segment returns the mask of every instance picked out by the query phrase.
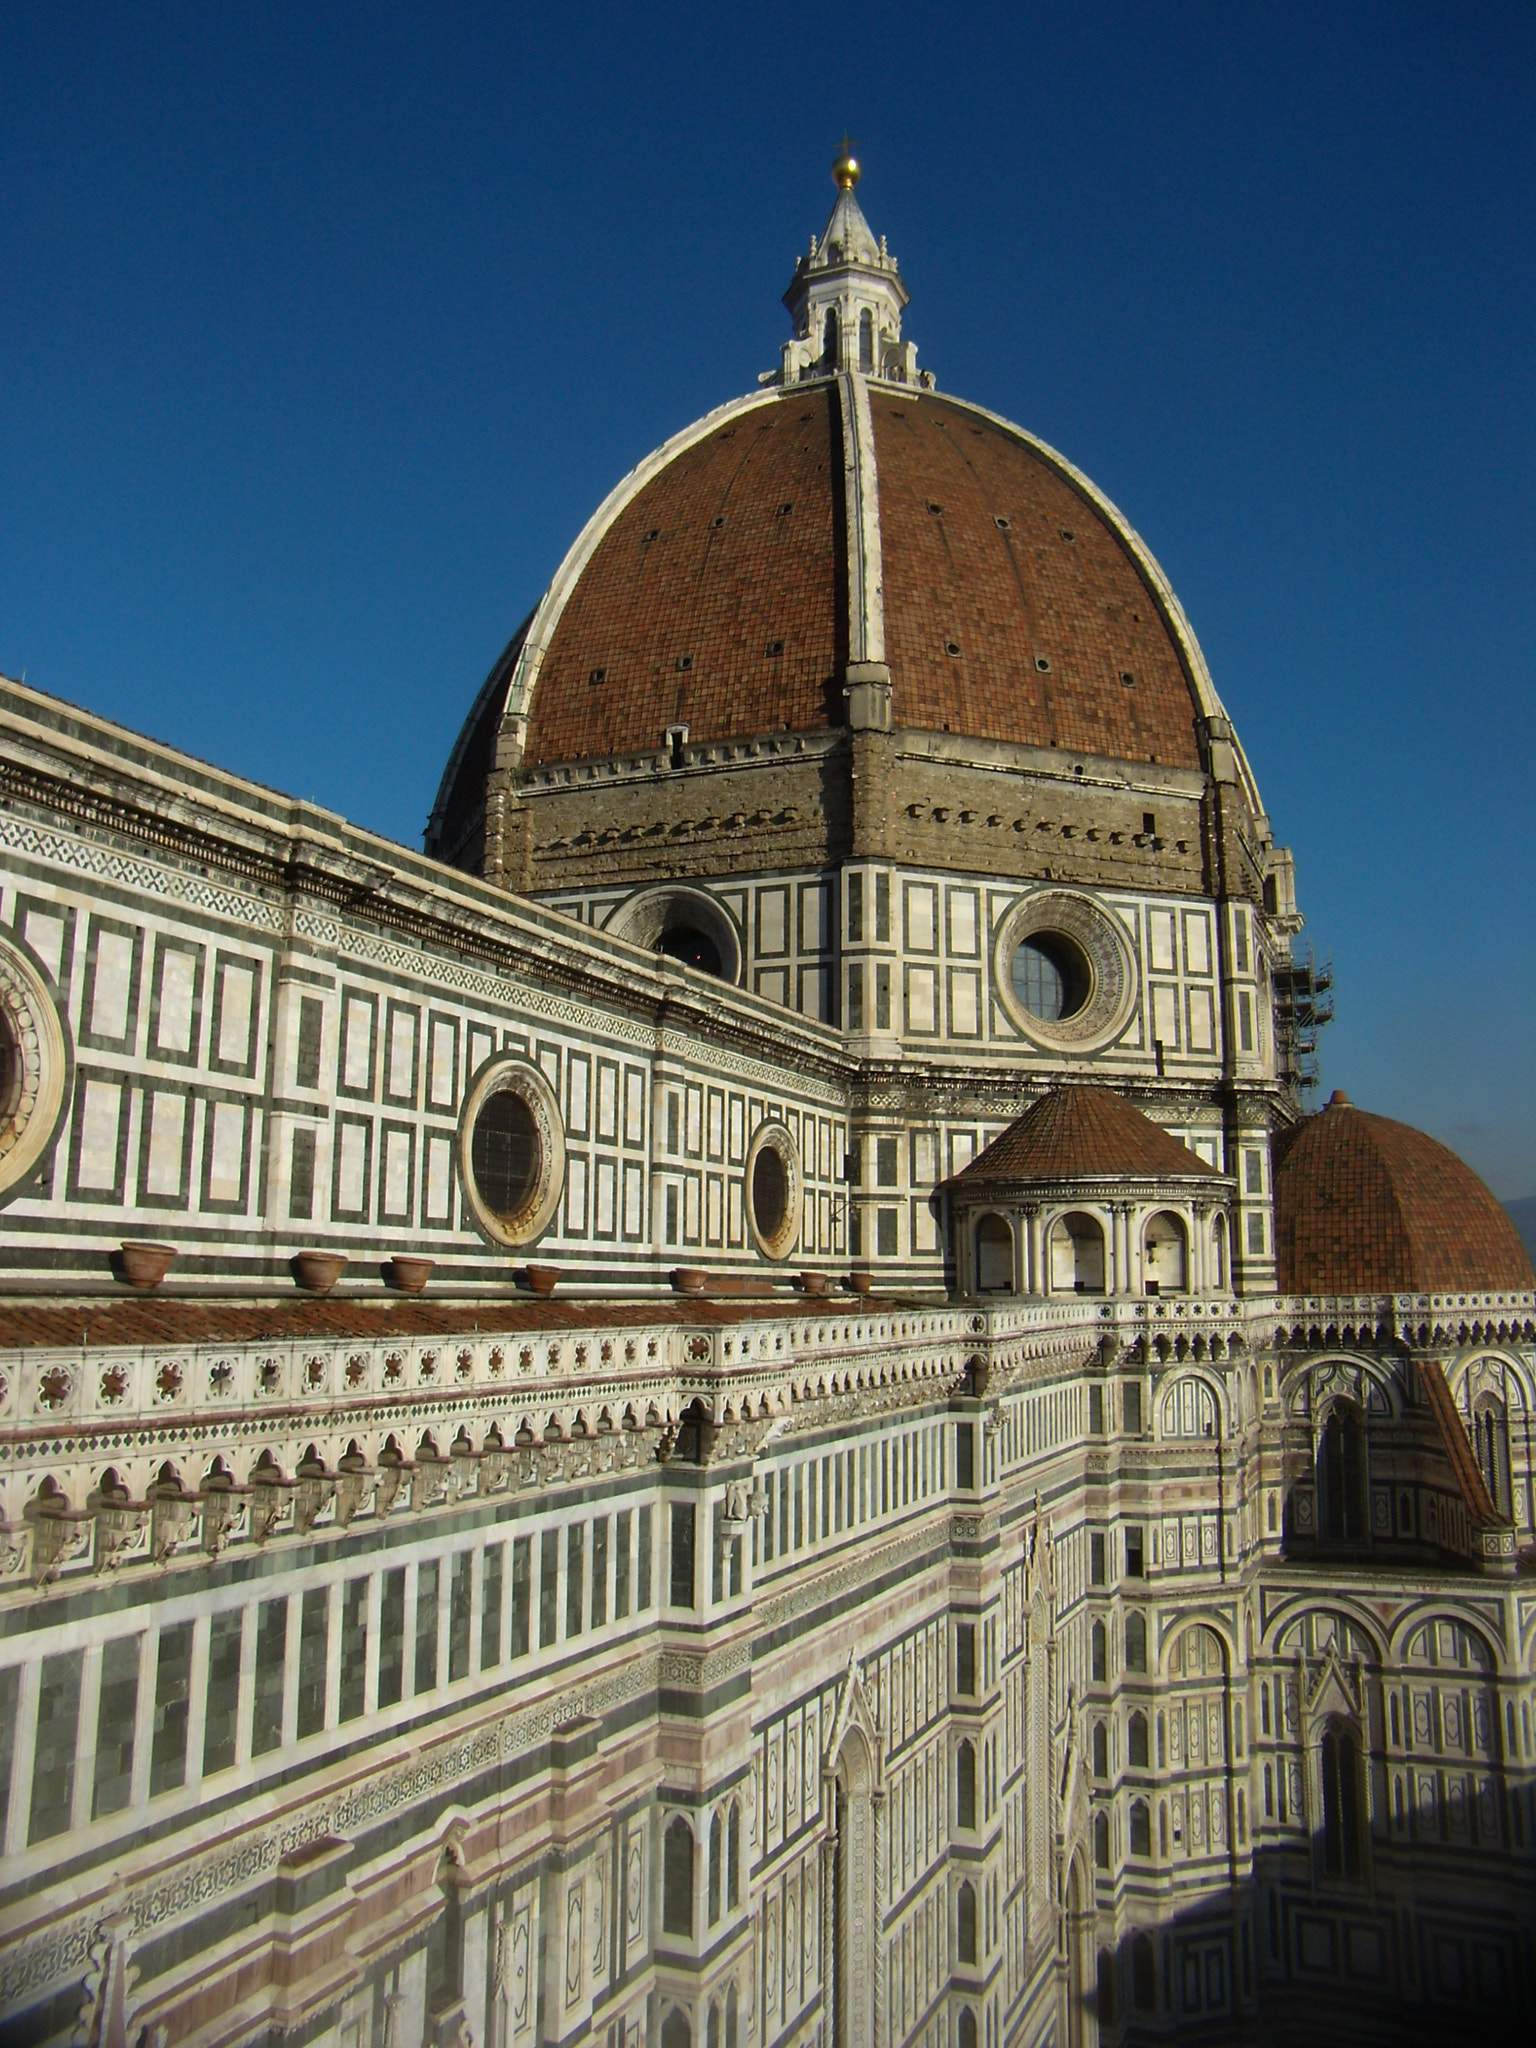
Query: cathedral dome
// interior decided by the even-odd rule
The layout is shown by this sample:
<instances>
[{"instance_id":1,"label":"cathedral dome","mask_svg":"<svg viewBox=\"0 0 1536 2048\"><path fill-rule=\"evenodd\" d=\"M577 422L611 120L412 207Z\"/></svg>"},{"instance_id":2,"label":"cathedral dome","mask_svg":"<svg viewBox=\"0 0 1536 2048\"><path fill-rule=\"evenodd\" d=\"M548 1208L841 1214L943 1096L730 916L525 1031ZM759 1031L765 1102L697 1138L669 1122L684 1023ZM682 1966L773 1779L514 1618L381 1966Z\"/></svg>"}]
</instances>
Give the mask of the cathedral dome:
<instances>
[{"instance_id":1,"label":"cathedral dome","mask_svg":"<svg viewBox=\"0 0 1536 2048\"><path fill-rule=\"evenodd\" d=\"M428 836L429 851L457 860L479 816L493 767L527 777L577 763L609 762L866 724L948 735L954 740L1199 773L1208 767L1212 720L1225 718L1200 650L1166 577L1124 516L1067 460L1018 426L937 390L900 331L907 295L894 259L871 233L845 175L832 216L785 294L796 332L763 389L717 410L671 439L616 486L573 545L542 600L489 677L448 764Z\"/></svg>"},{"instance_id":2,"label":"cathedral dome","mask_svg":"<svg viewBox=\"0 0 1536 2048\"><path fill-rule=\"evenodd\" d=\"M1337 1092L1322 1112L1303 1121L1281 1144L1275 1184L1278 1284L1283 1293L1447 1292L1536 1288L1531 1262L1507 1213L1480 1179L1449 1149L1413 1127L1357 1109Z\"/></svg>"}]
</instances>

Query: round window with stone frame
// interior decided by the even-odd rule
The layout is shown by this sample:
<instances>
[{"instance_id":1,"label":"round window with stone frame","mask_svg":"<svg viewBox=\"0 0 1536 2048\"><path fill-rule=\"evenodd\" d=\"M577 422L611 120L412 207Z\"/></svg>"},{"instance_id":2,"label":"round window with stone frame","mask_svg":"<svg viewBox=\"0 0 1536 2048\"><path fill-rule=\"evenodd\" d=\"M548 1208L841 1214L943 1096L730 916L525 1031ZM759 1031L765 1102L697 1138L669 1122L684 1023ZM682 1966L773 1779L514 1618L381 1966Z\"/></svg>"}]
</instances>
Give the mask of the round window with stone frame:
<instances>
[{"instance_id":1,"label":"round window with stone frame","mask_svg":"<svg viewBox=\"0 0 1536 2048\"><path fill-rule=\"evenodd\" d=\"M0 936L0 1202L21 1188L30 1178L54 1142L61 1124L68 1091L70 1059L65 1027L44 972L25 947L9 935Z\"/></svg>"},{"instance_id":2,"label":"round window with stone frame","mask_svg":"<svg viewBox=\"0 0 1536 2048\"><path fill-rule=\"evenodd\" d=\"M559 1204L565 1179L565 1137L557 1100L542 1073L517 1056L502 1055L488 1061L473 1075L460 1118L458 1140L460 1178L468 1211L482 1234L495 1244L518 1250L535 1242L547 1228Z\"/></svg>"},{"instance_id":3,"label":"round window with stone frame","mask_svg":"<svg viewBox=\"0 0 1536 2048\"><path fill-rule=\"evenodd\" d=\"M791 1254L799 1238L803 1175L798 1150L786 1126L772 1120L759 1126L749 1146L744 1171L746 1216L756 1245L766 1258L779 1262Z\"/></svg>"},{"instance_id":4,"label":"round window with stone frame","mask_svg":"<svg viewBox=\"0 0 1536 2048\"><path fill-rule=\"evenodd\" d=\"M1119 920L1088 898L1066 890L1040 890L1019 900L998 924L993 941L994 986L999 1002L1014 1025L1027 1038L1050 1051L1089 1053L1112 1043L1124 1031L1134 1012L1137 989L1136 967L1130 944Z\"/></svg>"}]
</instances>

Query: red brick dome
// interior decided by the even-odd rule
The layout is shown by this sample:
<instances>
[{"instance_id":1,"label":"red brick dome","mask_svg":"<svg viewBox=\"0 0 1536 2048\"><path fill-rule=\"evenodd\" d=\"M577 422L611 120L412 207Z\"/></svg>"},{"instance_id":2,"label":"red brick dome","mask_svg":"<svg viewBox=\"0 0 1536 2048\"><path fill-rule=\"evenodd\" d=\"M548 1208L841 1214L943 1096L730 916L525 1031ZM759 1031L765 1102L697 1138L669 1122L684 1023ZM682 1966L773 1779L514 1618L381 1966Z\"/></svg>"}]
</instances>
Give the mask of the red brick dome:
<instances>
[{"instance_id":1,"label":"red brick dome","mask_svg":"<svg viewBox=\"0 0 1536 2048\"><path fill-rule=\"evenodd\" d=\"M1276 1174L1277 1269L1281 1292L1324 1294L1390 1292L1525 1290L1536 1287L1536 1274L1508 1214L1480 1179L1450 1149L1407 1125L1358 1110L1337 1093L1322 1112L1303 1121L1281 1143Z\"/></svg>"},{"instance_id":2,"label":"red brick dome","mask_svg":"<svg viewBox=\"0 0 1536 2048\"><path fill-rule=\"evenodd\" d=\"M528 769L662 751L669 728L686 727L693 746L843 725L849 665L874 664L889 675L893 724L996 743L1180 768L1203 767L1202 719L1221 710L1196 641L1162 572L1124 518L1062 457L995 415L932 391L841 374L755 395L721 409L671 441L616 488L579 538L539 606L491 674L449 763L429 839L451 843L450 819L479 805L493 758Z\"/></svg>"}]
</instances>

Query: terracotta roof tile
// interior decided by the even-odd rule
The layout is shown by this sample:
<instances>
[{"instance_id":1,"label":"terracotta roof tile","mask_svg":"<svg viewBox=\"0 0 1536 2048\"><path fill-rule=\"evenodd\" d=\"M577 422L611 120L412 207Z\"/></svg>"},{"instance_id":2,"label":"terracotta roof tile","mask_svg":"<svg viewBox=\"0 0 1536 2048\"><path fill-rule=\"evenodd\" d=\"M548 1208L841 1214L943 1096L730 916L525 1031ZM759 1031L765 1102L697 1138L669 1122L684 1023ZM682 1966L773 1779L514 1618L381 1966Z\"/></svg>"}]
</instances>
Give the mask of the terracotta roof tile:
<instances>
[{"instance_id":1,"label":"terracotta roof tile","mask_svg":"<svg viewBox=\"0 0 1536 2048\"><path fill-rule=\"evenodd\" d=\"M1337 1094L1322 1112L1304 1121L1281 1143L1276 1173L1277 1278L1283 1292L1312 1294L1536 1288L1536 1273L1508 1214L1474 1173L1452 1151L1410 1126L1358 1110Z\"/></svg>"},{"instance_id":2,"label":"terracotta roof tile","mask_svg":"<svg viewBox=\"0 0 1536 2048\"><path fill-rule=\"evenodd\" d=\"M1019 1180L1127 1178L1217 1177L1215 1169L1114 1091L1094 1085L1076 1084L1057 1088L1033 1104L954 1179L957 1185L971 1188Z\"/></svg>"}]
</instances>

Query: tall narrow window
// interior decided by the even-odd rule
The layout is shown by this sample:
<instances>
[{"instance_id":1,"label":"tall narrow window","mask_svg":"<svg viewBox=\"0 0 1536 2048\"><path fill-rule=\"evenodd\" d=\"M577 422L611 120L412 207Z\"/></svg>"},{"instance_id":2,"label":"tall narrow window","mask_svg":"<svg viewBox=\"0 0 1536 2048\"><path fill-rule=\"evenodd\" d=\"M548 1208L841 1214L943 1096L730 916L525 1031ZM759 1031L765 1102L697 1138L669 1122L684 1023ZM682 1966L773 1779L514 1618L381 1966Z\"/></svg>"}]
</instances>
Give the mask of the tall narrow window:
<instances>
[{"instance_id":1,"label":"tall narrow window","mask_svg":"<svg viewBox=\"0 0 1536 2048\"><path fill-rule=\"evenodd\" d=\"M1140 1799L1132 1801L1129 1812L1130 1853L1134 1856L1149 1857L1151 1853L1150 1811L1146 1801Z\"/></svg>"},{"instance_id":2,"label":"tall narrow window","mask_svg":"<svg viewBox=\"0 0 1536 2048\"><path fill-rule=\"evenodd\" d=\"M558 1637L558 1611L557 1606L559 1530L552 1528L543 1530L540 1542L539 1624L539 1646L544 1649L554 1646Z\"/></svg>"},{"instance_id":3,"label":"tall narrow window","mask_svg":"<svg viewBox=\"0 0 1536 2048\"><path fill-rule=\"evenodd\" d=\"M1352 1731L1335 1723L1326 1730L1322 1744L1324 1866L1329 1877L1359 1877L1361 1869L1360 1771L1358 1751Z\"/></svg>"},{"instance_id":4,"label":"tall narrow window","mask_svg":"<svg viewBox=\"0 0 1536 2048\"><path fill-rule=\"evenodd\" d=\"M105 1646L102 1659L92 1800L92 1819L123 1810L129 1803L133 1764L141 1639L140 1635L112 1639Z\"/></svg>"},{"instance_id":5,"label":"tall narrow window","mask_svg":"<svg viewBox=\"0 0 1536 2048\"><path fill-rule=\"evenodd\" d=\"M1127 1616L1125 1628L1126 1666L1128 1671L1144 1673L1147 1669L1147 1643L1146 1622L1141 1614L1133 1612Z\"/></svg>"},{"instance_id":6,"label":"tall narrow window","mask_svg":"<svg viewBox=\"0 0 1536 2048\"><path fill-rule=\"evenodd\" d=\"M609 1519L605 1516L593 1521L590 1566L591 1584L590 1607L590 1624L594 1629L607 1623L608 1588Z\"/></svg>"},{"instance_id":7,"label":"tall narrow window","mask_svg":"<svg viewBox=\"0 0 1536 2048\"><path fill-rule=\"evenodd\" d=\"M44 1658L41 1667L31 1779L31 1797L28 1842L35 1843L63 1833L69 1826L73 1796L82 1662L82 1650L74 1649Z\"/></svg>"},{"instance_id":8,"label":"tall narrow window","mask_svg":"<svg viewBox=\"0 0 1536 2048\"><path fill-rule=\"evenodd\" d=\"M1318 1444L1316 1471L1319 1529L1324 1542L1362 1542L1366 1535L1363 1434L1358 1411L1351 1403L1339 1402L1329 1413Z\"/></svg>"},{"instance_id":9,"label":"tall narrow window","mask_svg":"<svg viewBox=\"0 0 1536 2048\"><path fill-rule=\"evenodd\" d=\"M631 1593L631 1550L632 1510L626 1509L617 1514L615 1526L615 1562L614 1615L615 1621L627 1619L630 1611Z\"/></svg>"},{"instance_id":10,"label":"tall narrow window","mask_svg":"<svg viewBox=\"0 0 1536 2048\"><path fill-rule=\"evenodd\" d=\"M1132 1769L1149 1767L1149 1752L1148 1725L1146 1715L1138 1710L1130 1715L1128 1723L1128 1763Z\"/></svg>"},{"instance_id":11,"label":"tall narrow window","mask_svg":"<svg viewBox=\"0 0 1536 2048\"><path fill-rule=\"evenodd\" d=\"M733 1801L729 1811L727 1831L727 1905L729 1910L737 1909L740 1902L740 1807L738 1802Z\"/></svg>"},{"instance_id":12,"label":"tall narrow window","mask_svg":"<svg viewBox=\"0 0 1536 2048\"><path fill-rule=\"evenodd\" d=\"M693 1608L695 1599L695 1506L691 1503L673 1502L671 1509L670 1583L669 1594L670 1604L675 1607Z\"/></svg>"},{"instance_id":13,"label":"tall narrow window","mask_svg":"<svg viewBox=\"0 0 1536 2048\"><path fill-rule=\"evenodd\" d=\"M1110 1867L1110 1830L1108 1816L1101 1812L1094 1816L1093 1827L1094 1862L1098 1869L1107 1871Z\"/></svg>"},{"instance_id":14,"label":"tall narrow window","mask_svg":"<svg viewBox=\"0 0 1536 2048\"><path fill-rule=\"evenodd\" d=\"M711 1820L709 1835L707 1893L707 1911L708 1923L711 1927L719 1921L721 1911L724 1846L722 1820L718 1810Z\"/></svg>"},{"instance_id":15,"label":"tall narrow window","mask_svg":"<svg viewBox=\"0 0 1536 2048\"><path fill-rule=\"evenodd\" d=\"M486 1547L483 1565L480 1663L482 1670L494 1669L502 1662L502 1601L505 1546L500 1543Z\"/></svg>"},{"instance_id":16,"label":"tall narrow window","mask_svg":"<svg viewBox=\"0 0 1536 2048\"><path fill-rule=\"evenodd\" d=\"M510 1654L515 1658L528 1655L531 1645L531 1561L532 1539L525 1537L514 1540L513 1563Z\"/></svg>"},{"instance_id":17,"label":"tall narrow window","mask_svg":"<svg viewBox=\"0 0 1536 2048\"><path fill-rule=\"evenodd\" d=\"M232 1767L236 1760L242 1641L242 1612L237 1609L213 1615L210 1628L202 1771L204 1777Z\"/></svg>"},{"instance_id":18,"label":"tall narrow window","mask_svg":"<svg viewBox=\"0 0 1536 2048\"><path fill-rule=\"evenodd\" d=\"M956 1693L964 1697L974 1697L976 1689L975 1626L971 1623L956 1623Z\"/></svg>"},{"instance_id":19,"label":"tall narrow window","mask_svg":"<svg viewBox=\"0 0 1536 2048\"><path fill-rule=\"evenodd\" d=\"M875 366L874 357L874 326L872 312L867 308L861 311L859 319L859 367L862 372L872 372Z\"/></svg>"},{"instance_id":20,"label":"tall narrow window","mask_svg":"<svg viewBox=\"0 0 1536 2048\"><path fill-rule=\"evenodd\" d=\"M666 1933L678 1934L691 1939L693 1932L693 1834L686 1820L676 1815L666 1829L663 1847L663 1928Z\"/></svg>"},{"instance_id":21,"label":"tall narrow window","mask_svg":"<svg viewBox=\"0 0 1536 2048\"><path fill-rule=\"evenodd\" d=\"M1094 1622L1091 1631L1091 1675L1094 1681L1107 1682L1107 1635L1103 1622Z\"/></svg>"},{"instance_id":22,"label":"tall narrow window","mask_svg":"<svg viewBox=\"0 0 1536 2048\"><path fill-rule=\"evenodd\" d=\"M472 1593L472 1554L465 1549L455 1554L452 1563L449 1587L448 1679L450 1683L466 1678L469 1672Z\"/></svg>"},{"instance_id":23,"label":"tall narrow window","mask_svg":"<svg viewBox=\"0 0 1536 2048\"><path fill-rule=\"evenodd\" d=\"M252 1738L252 1755L260 1755L278 1748L282 1740L288 1600L286 1596L262 1603L258 1611Z\"/></svg>"},{"instance_id":24,"label":"tall narrow window","mask_svg":"<svg viewBox=\"0 0 1536 2048\"><path fill-rule=\"evenodd\" d=\"M379 1671L377 1701L380 1708L396 1704L402 1699L405 1646L405 1567L398 1567L383 1572L381 1587ZM261 1666L258 1659L258 1684Z\"/></svg>"},{"instance_id":25,"label":"tall narrow window","mask_svg":"<svg viewBox=\"0 0 1536 2048\"><path fill-rule=\"evenodd\" d=\"M345 1582L342 1600L338 1720L346 1723L361 1716L365 1710L368 1579L358 1576Z\"/></svg>"},{"instance_id":26,"label":"tall narrow window","mask_svg":"<svg viewBox=\"0 0 1536 2048\"><path fill-rule=\"evenodd\" d=\"M584 1607L584 1524L572 1523L567 1530L567 1567L565 1632L568 1639L579 1636L583 1630Z\"/></svg>"},{"instance_id":27,"label":"tall narrow window","mask_svg":"<svg viewBox=\"0 0 1536 2048\"><path fill-rule=\"evenodd\" d=\"M977 1915L975 1890L970 1882L962 1882L957 1891L957 1954L961 1962L975 1964L977 1960Z\"/></svg>"},{"instance_id":28,"label":"tall narrow window","mask_svg":"<svg viewBox=\"0 0 1536 2048\"><path fill-rule=\"evenodd\" d=\"M962 1740L957 1751L956 1790L956 1824L964 1828L974 1828L976 1824L976 1760L974 1747L969 1740Z\"/></svg>"},{"instance_id":29,"label":"tall narrow window","mask_svg":"<svg viewBox=\"0 0 1536 2048\"><path fill-rule=\"evenodd\" d=\"M637 1549L635 1606L637 1613L646 1611L653 1603L652 1550L652 1508L648 1505L638 1509L637 1530Z\"/></svg>"},{"instance_id":30,"label":"tall narrow window","mask_svg":"<svg viewBox=\"0 0 1536 2048\"><path fill-rule=\"evenodd\" d=\"M419 1562L417 1569L417 1599L414 1656L414 1694L419 1697L436 1689L438 1681L439 1564L437 1560Z\"/></svg>"}]
</instances>

